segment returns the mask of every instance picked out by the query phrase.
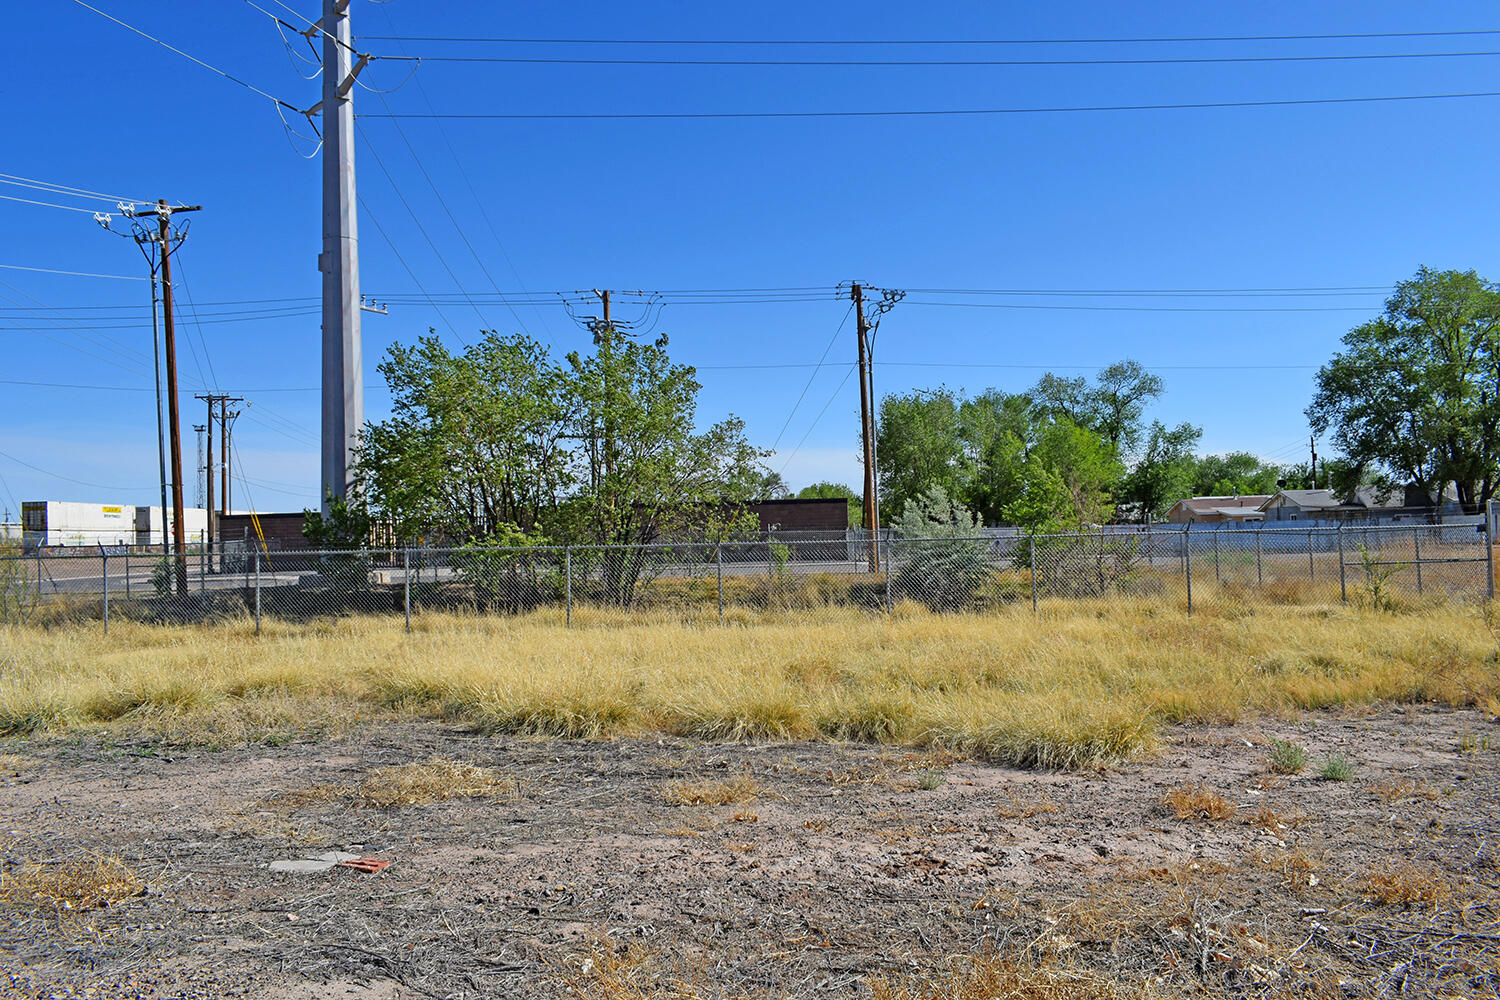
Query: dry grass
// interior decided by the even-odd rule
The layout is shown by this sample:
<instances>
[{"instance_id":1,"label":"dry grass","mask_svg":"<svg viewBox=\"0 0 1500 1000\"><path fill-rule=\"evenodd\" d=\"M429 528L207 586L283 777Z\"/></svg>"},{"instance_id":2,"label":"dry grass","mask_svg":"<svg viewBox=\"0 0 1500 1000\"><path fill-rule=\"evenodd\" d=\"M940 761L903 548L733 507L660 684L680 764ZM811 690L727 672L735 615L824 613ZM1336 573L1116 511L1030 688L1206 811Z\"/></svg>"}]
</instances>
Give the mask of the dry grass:
<instances>
[{"instance_id":1,"label":"dry grass","mask_svg":"<svg viewBox=\"0 0 1500 1000\"><path fill-rule=\"evenodd\" d=\"M1227 820L1236 814L1237 807L1222 796L1201 785L1173 788L1162 797L1161 804L1179 820L1190 819L1213 822Z\"/></svg>"},{"instance_id":2,"label":"dry grass","mask_svg":"<svg viewBox=\"0 0 1500 1000\"><path fill-rule=\"evenodd\" d=\"M1377 799L1386 803L1391 803L1406 799L1422 799L1428 801L1434 801L1439 798L1439 792L1424 781L1381 781L1372 786L1370 790Z\"/></svg>"},{"instance_id":3,"label":"dry grass","mask_svg":"<svg viewBox=\"0 0 1500 1000\"><path fill-rule=\"evenodd\" d=\"M1071 968L1051 962L1029 963L998 959L965 957L951 961L945 967L896 979L877 977L869 983L873 1000L1128 1000L1145 1000L1152 995L1140 987L1121 983L1095 972Z\"/></svg>"},{"instance_id":4,"label":"dry grass","mask_svg":"<svg viewBox=\"0 0 1500 1000\"><path fill-rule=\"evenodd\" d=\"M1148 753L1164 722L1231 721L1243 715L1388 700L1488 705L1500 692L1491 638L1477 609L1455 605L1402 616L1334 606L1237 608L1235 615L1185 614L1150 601L1122 601L1106 610L1056 601L1035 618L1026 607L973 616L941 616L910 608L893 620L838 613L754 617L742 626L593 611L587 626L567 630L554 610L511 618L425 614L406 635L398 618L350 618L295 625L270 621L259 638L248 621L184 627L115 622L107 640L96 626L0 627L0 659L13 663L0 677L0 735L102 730L209 744L315 738L379 716L428 716L464 721L482 731L571 738L650 732L718 740L836 739L910 746L1028 767L1091 768Z\"/></svg>"},{"instance_id":5,"label":"dry grass","mask_svg":"<svg viewBox=\"0 0 1500 1000\"><path fill-rule=\"evenodd\" d=\"M1443 872L1421 867L1408 862L1394 862L1380 866L1366 875L1362 881L1364 891L1373 902L1380 905L1398 905L1410 908L1436 908L1457 896L1462 888Z\"/></svg>"},{"instance_id":6,"label":"dry grass","mask_svg":"<svg viewBox=\"0 0 1500 1000\"><path fill-rule=\"evenodd\" d=\"M499 774L494 769L441 757L421 762L373 769L357 786L350 787L322 784L281 794L271 803L292 812L308 805L339 801L356 808L387 809L430 804L455 798L508 797L518 793L514 779Z\"/></svg>"},{"instance_id":7,"label":"dry grass","mask_svg":"<svg viewBox=\"0 0 1500 1000\"><path fill-rule=\"evenodd\" d=\"M18 909L47 909L70 915L105 908L142 893L146 884L120 860L113 858L90 858L84 860L55 863L27 863L0 872L0 906Z\"/></svg>"},{"instance_id":8,"label":"dry grass","mask_svg":"<svg viewBox=\"0 0 1500 1000\"><path fill-rule=\"evenodd\" d=\"M751 801L763 794L764 788L760 782L748 776L740 776L720 781L676 781L669 783L662 795L668 804L679 806L694 805L709 805L716 806Z\"/></svg>"}]
</instances>

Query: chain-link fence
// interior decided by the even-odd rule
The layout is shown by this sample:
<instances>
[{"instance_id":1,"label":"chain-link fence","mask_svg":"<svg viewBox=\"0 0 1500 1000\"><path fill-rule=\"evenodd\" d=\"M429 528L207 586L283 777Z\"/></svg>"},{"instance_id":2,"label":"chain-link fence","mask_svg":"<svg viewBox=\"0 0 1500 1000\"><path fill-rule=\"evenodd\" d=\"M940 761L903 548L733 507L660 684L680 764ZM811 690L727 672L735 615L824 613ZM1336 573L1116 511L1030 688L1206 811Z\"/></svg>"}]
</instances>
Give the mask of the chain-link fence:
<instances>
[{"instance_id":1,"label":"chain-link fence","mask_svg":"<svg viewBox=\"0 0 1500 1000\"><path fill-rule=\"evenodd\" d=\"M934 538L790 535L735 542L613 546L410 548L344 551L201 550L174 557L124 548L69 549L0 556L0 621L85 619L190 622L235 617L300 621L354 613L414 617L435 612L493 615L535 614L571 625L649 618L709 623L745 623L768 618L825 620L831 615L886 615L917 607L937 612L986 613L1017 605L1038 609L1053 602L1144 602L1189 612L1257 605L1357 603L1383 609L1493 597L1494 567L1487 523L1234 529L1175 526L1028 536L1016 533Z\"/></svg>"}]
</instances>

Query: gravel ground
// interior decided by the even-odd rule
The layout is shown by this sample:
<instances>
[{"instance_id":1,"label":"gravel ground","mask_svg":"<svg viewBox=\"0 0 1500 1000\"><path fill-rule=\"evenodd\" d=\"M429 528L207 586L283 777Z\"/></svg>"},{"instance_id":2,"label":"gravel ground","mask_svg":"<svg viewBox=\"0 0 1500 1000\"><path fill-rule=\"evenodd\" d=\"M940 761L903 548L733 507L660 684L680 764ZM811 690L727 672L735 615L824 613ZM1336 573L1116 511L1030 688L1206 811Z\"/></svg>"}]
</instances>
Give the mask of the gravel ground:
<instances>
[{"instance_id":1,"label":"gravel ground","mask_svg":"<svg viewBox=\"0 0 1500 1000\"><path fill-rule=\"evenodd\" d=\"M683 975L707 995L867 997L870 975L922 975L956 954L1022 954L1190 995L1497 995L1500 951L1500 726L1473 711L1389 708L1169 731L1160 753L1143 762L1087 774L1036 773L879 747L817 743L731 746L662 738L547 743L487 737L436 723L368 727L337 741L211 752L91 740L12 741L0 779L0 860L13 875L31 865L117 857L144 882L144 891L104 908L66 911L13 897L0 905L0 996L272 999L608 995L591 956L628 951L650 975ZM440 757L478 763L514 781L513 792L413 806L374 809L316 788L357 788L374 769ZM383 872L274 873L267 865L336 849L391 861ZM1202 786L1237 808L1227 819L1179 818L1161 802L1170 791ZM1313 756L1304 774L1273 775L1266 764L1271 739L1296 740ZM719 805L672 803L737 783L756 794ZM1315 772L1336 752L1355 762L1351 780L1325 781Z\"/></svg>"}]
</instances>

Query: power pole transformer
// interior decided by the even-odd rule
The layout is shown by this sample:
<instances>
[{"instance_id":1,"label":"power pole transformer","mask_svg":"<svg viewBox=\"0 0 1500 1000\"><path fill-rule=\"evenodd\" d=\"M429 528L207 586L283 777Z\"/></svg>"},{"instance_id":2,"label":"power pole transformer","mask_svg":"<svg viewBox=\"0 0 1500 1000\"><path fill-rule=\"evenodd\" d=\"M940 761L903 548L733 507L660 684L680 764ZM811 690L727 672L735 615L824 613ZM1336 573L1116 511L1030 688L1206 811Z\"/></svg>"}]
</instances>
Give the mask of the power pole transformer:
<instances>
[{"instance_id":1,"label":"power pole transformer","mask_svg":"<svg viewBox=\"0 0 1500 1000\"><path fill-rule=\"evenodd\" d=\"M350 0L323 0L323 18L309 29L306 36L321 35L323 44L322 100L307 112L309 116L320 113L323 119L322 180L323 243L318 265L322 276L322 358L321 497L325 515L332 501L346 498L363 422L362 349L352 88L369 57L354 52L348 10Z\"/></svg>"}]
</instances>

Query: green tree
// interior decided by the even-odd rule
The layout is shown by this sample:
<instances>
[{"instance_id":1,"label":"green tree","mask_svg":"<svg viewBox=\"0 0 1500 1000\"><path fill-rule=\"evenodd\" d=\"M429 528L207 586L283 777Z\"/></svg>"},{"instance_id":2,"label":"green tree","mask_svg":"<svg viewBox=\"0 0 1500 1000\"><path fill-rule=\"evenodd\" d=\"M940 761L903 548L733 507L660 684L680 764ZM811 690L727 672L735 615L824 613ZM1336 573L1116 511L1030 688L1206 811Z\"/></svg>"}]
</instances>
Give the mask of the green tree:
<instances>
[{"instance_id":1,"label":"green tree","mask_svg":"<svg viewBox=\"0 0 1500 1000\"><path fill-rule=\"evenodd\" d=\"M1317 373L1317 392L1306 412L1313 429L1320 434L1332 428L1334 442L1355 467L1376 469L1397 483L1412 483L1436 495L1447 482L1455 482L1462 503L1480 505L1494 494L1500 469L1500 402L1496 388L1500 378L1500 288L1471 271L1434 271L1424 267L1412 279L1398 284L1380 317L1356 327L1343 337L1344 349Z\"/></svg>"},{"instance_id":2,"label":"green tree","mask_svg":"<svg viewBox=\"0 0 1500 1000\"><path fill-rule=\"evenodd\" d=\"M1153 421L1144 451L1136 465L1122 483L1121 500L1137 508L1139 519L1145 523L1163 516L1167 509L1191 492L1197 462L1192 452L1202 435L1200 429L1184 422L1170 429L1157 421Z\"/></svg>"},{"instance_id":3,"label":"green tree","mask_svg":"<svg viewBox=\"0 0 1500 1000\"><path fill-rule=\"evenodd\" d=\"M1218 455L1204 455L1197 458L1194 465L1189 492L1183 495L1215 496L1270 494L1276 492L1278 480L1285 478L1289 485L1296 483L1295 488L1301 488L1306 478L1298 479L1285 467L1265 462L1250 452L1236 451Z\"/></svg>"},{"instance_id":4,"label":"green tree","mask_svg":"<svg viewBox=\"0 0 1500 1000\"><path fill-rule=\"evenodd\" d=\"M945 388L901 395L888 395L880 403L877 424L879 494L883 509L898 511L933 486L941 486L947 495L961 495L968 475L968 467L959 428L959 398Z\"/></svg>"},{"instance_id":5,"label":"green tree","mask_svg":"<svg viewBox=\"0 0 1500 1000\"><path fill-rule=\"evenodd\" d=\"M940 611L956 611L973 604L979 585L989 572L987 557L988 543L979 535L980 521L976 514L950 496L941 486L934 485L905 504L892 526L896 537L892 544L892 559L899 568L895 583L900 593Z\"/></svg>"},{"instance_id":6,"label":"green tree","mask_svg":"<svg viewBox=\"0 0 1500 1000\"><path fill-rule=\"evenodd\" d=\"M1125 471L1113 446L1094 431L1066 421L1055 421L1042 427L1027 461L1038 463L1060 482L1067 498L1065 506L1054 512L1055 519L1068 528L1087 528L1109 520L1114 510L1114 493Z\"/></svg>"},{"instance_id":7,"label":"green tree","mask_svg":"<svg viewBox=\"0 0 1500 1000\"><path fill-rule=\"evenodd\" d=\"M861 527L863 522L862 496L846 484L823 481L808 485L797 492L796 499L828 499L843 498L848 500L848 508L849 526L856 528Z\"/></svg>"},{"instance_id":8,"label":"green tree","mask_svg":"<svg viewBox=\"0 0 1500 1000\"><path fill-rule=\"evenodd\" d=\"M1137 361L1125 360L1108 366L1099 373L1092 395L1092 427L1121 454L1133 451L1140 441L1144 407L1164 392L1165 386L1162 378L1147 371Z\"/></svg>"},{"instance_id":9,"label":"green tree","mask_svg":"<svg viewBox=\"0 0 1500 1000\"><path fill-rule=\"evenodd\" d=\"M972 399L962 400L959 409L959 432L968 476L960 485L959 499L979 514L985 523L1001 523L1007 505L1019 497L1023 489L1021 473L1037 430L1038 412L1031 398L1023 394L1011 394L991 389Z\"/></svg>"},{"instance_id":10,"label":"green tree","mask_svg":"<svg viewBox=\"0 0 1500 1000\"><path fill-rule=\"evenodd\" d=\"M393 345L379 368L391 393L392 416L366 428L360 464L371 505L389 518L402 538L436 534L457 541L515 531L530 535L545 533L545 522L576 481L569 437L578 405L563 370L552 361L545 346L525 336L503 337L492 333L455 355L434 336L424 337L414 346Z\"/></svg>"}]
</instances>

